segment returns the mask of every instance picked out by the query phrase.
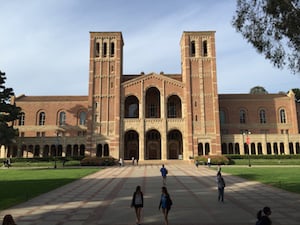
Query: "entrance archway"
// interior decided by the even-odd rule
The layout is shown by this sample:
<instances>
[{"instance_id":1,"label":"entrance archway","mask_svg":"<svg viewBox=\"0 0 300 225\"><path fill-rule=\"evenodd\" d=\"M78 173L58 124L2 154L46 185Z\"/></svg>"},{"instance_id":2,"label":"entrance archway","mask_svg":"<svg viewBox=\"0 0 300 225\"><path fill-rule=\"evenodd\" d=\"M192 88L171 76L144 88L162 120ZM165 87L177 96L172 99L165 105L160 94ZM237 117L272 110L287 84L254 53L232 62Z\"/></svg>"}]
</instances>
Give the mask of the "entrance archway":
<instances>
[{"instance_id":1,"label":"entrance archway","mask_svg":"<svg viewBox=\"0 0 300 225\"><path fill-rule=\"evenodd\" d=\"M161 137L160 133L156 130L151 130L146 133L146 147L145 158L148 159L161 159Z\"/></svg>"},{"instance_id":2,"label":"entrance archway","mask_svg":"<svg viewBox=\"0 0 300 225\"><path fill-rule=\"evenodd\" d=\"M135 159L139 159L139 136L137 132L133 130L132 130L125 132L124 145L124 159L127 160L132 159L133 156L134 158Z\"/></svg>"},{"instance_id":3,"label":"entrance archway","mask_svg":"<svg viewBox=\"0 0 300 225\"><path fill-rule=\"evenodd\" d=\"M168 148L167 157L169 159L182 159L183 152L182 135L180 131L178 130L171 130L168 134L167 139L168 145L167 143Z\"/></svg>"}]
</instances>

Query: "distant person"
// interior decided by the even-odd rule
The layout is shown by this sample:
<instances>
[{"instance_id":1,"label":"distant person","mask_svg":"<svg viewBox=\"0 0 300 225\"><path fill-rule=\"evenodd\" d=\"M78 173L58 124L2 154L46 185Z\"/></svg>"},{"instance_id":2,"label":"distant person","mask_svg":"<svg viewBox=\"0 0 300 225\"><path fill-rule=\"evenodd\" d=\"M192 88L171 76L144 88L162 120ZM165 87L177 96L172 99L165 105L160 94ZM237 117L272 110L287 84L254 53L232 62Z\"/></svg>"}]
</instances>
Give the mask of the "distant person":
<instances>
[{"instance_id":1,"label":"distant person","mask_svg":"<svg viewBox=\"0 0 300 225\"><path fill-rule=\"evenodd\" d=\"M218 193L218 201L224 202L224 196L225 182L224 177L223 179L222 175L220 171L218 171L216 181L217 181Z\"/></svg>"},{"instance_id":2,"label":"distant person","mask_svg":"<svg viewBox=\"0 0 300 225\"><path fill-rule=\"evenodd\" d=\"M132 165L134 165L135 159L136 158L132 157Z\"/></svg>"},{"instance_id":3,"label":"distant person","mask_svg":"<svg viewBox=\"0 0 300 225\"><path fill-rule=\"evenodd\" d=\"M163 185L166 185L166 182L168 171L165 167L164 164L163 164L160 170L163 181Z\"/></svg>"},{"instance_id":4,"label":"distant person","mask_svg":"<svg viewBox=\"0 0 300 225\"><path fill-rule=\"evenodd\" d=\"M138 165L138 163L139 159L137 157L136 159L136 165Z\"/></svg>"},{"instance_id":5,"label":"distant person","mask_svg":"<svg viewBox=\"0 0 300 225\"><path fill-rule=\"evenodd\" d=\"M4 216L3 220L2 225L16 225L16 224L12 216L13 215L8 214Z\"/></svg>"},{"instance_id":6,"label":"distant person","mask_svg":"<svg viewBox=\"0 0 300 225\"><path fill-rule=\"evenodd\" d=\"M211 158L208 158L207 161L208 168L209 167L211 166Z\"/></svg>"},{"instance_id":7,"label":"distant person","mask_svg":"<svg viewBox=\"0 0 300 225\"><path fill-rule=\"evenodd\" d=\"M137 225L140 225L141 221L141 213L143 206L144 199L143 198L143 194L139 185L138 187L137 185L136 190L133 194L131 205L131 207L134 207L135 209L136 217L136 221Z\"/></svg>"},{"instance_id":8,"label":"distant person","mask_svg":"<svg viewBox=\"0 0 300 225\"><path fill-rule=\"evenodd\" d=\"M165 225L166 225L170 224L168 222L168 214L170 210L173 203L169 194L166 187L164 185L162 188L162 192L159 205L159 210L162 209L162 212L164 216Z\"/></svg>"},{"instance_id":9,"label":"distant person","mask_svg":"<svg viewBox=\"0 0 300 225\"><path fill-rule=\"evenodd\" d=\"M257 219L258 219L256 223L256 225L271 225L272 223L271 218L270 220L271 211L270 207L266 207L268 206L264 207L261 211L260 209L257 214Z\"/></svg>"}]
</instances>

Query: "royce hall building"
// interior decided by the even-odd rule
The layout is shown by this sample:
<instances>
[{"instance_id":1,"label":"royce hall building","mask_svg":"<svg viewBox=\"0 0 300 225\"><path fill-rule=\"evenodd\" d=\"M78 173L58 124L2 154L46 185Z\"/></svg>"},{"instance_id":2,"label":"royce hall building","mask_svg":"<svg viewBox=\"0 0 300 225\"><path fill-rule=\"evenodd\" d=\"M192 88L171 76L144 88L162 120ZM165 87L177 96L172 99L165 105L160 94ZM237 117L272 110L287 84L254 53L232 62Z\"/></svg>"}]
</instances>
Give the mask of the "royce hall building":
<instances>
[{"instance_id":1,"label":"royce hall building","mask_svg":"<svg viewBox=\"0 0 300 225\"><path fill-rule=\"evenodd\" d=\"M1 148L0 157L42 157L65 156L109 156L126 159L136 158L140 160L163 160L180 159L187 160L199 155L242 154L300 154L299 115L299 106L292 91L285 94L218 94L217 88L215 32L211 31L183 32L180 42L181 56L181 74L167 74L163 72L146 74L123 74L123 48L124 42L121 32L90 32L90 46L88 92L88 96L31 96L21 95L13 98L12 102L23 109L20 119L15 122L15 127L19 129L19 136L14 144L5 149Z\"/></svg>"}]
</instances>

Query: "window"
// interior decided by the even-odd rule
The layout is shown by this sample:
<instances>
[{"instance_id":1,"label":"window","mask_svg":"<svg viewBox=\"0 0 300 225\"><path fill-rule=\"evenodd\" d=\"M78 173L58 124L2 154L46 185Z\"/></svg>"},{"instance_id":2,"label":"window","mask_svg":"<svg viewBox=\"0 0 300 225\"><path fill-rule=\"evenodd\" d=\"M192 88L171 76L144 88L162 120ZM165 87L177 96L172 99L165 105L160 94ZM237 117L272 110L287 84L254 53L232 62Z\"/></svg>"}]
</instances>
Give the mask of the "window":
<instances>
[{"instance_id":1,"label":"window","mask_svg":"<svg viewBox=\"0 0 300 225\"><path fill-rule=\"evenodd\" d=\"M150 118L157 118L157 106L154 104L150 104L149 108L149 112Z\"/></svg>"},{"instance_id":2,"label":"window","mask_svg":"<svg viewBox=\"0 0 300 225\"><path fill-rule=\"evenodd\" d=\"M221 110L220 111L220 124L224 124L225 122L225 112Z\"/></svg>"},{"instance_id":3,"label":"window","mask_svg":"<svg viewBox=\"0 0 300 225\"><path fill-rule=\"evenodd\" d=\"M45 112L41 112L39 115L39 123L37 123L41 126L45 125L45 118L46 120Z\"/></svg>"},{"instance_id":4,"label":"window","mask_svg":"<svg viewBox=\"0 0 300 225\"><path fill-rule=\"evenodd\" d=\"M286 123L286 114L284 109L281 109L280 112L280 123Z\"/></svg>"},{"instance_id":5,"label":"window","mask_svg":"<svg viewBox=\"0 0 300 225\"><path fill-rule=\"evenodd\" d=\"M191 41L191 47L190 45L191 49L191 57L195 57L196 51L195 41Z\"/></svg>"},{"instance_id":6,"label":"window","mask_svg":"<svg viewBox=\"0 0 300 225\"><path fill-rule=\"evenodd\" d=\"M86 125L86 112L82 111L81 113L80 111L79 118L79 124L82 125Z\"/></svg>"},{"instance_id":7,"label":"window","mask_svg":"<svg viewBox=\"0 0 300 225\"><path fill-rule=\"evenodd\" d=\"M135 103L131 104L130 103L128 110L128 117L131 118L138 118L138 105Z\"/></svg>"},{"instance_id":8,"label":"window","mask_svg":"<svg viewBox=\"0 0 300 225\"><path fill-rule=\"evenodd\" d=\"M20 126L24 126L25 124L25 114L26 113L22 112L19 117L18 125Z\"/></svg>"},{"instance_id":9,"label":"window","mask_svg":"<svg viewBox=\"0 0 300 225\"><path fill-rule=\"evenodd\" d=\"M66 124L66 113L64 112L60 112L59 115L59 125L62 126Z\"/></svg>"},{"instance_id":10,"label":"window","mask_svg":"<svg viewBox=\"0 0 300 225\"><path fill-rule=\"evenodd\" d=\"M168 118L176 118L176 106L175 102L171 101L172 102L168 102Z\"/></svg>"},{"instance_id":11,"label":"window","mask_svg":"<svg viewBox=\"0 0 300 225\"><path fill-rule=\"evenodd\" d=\"M115 45L113 41L110 46L110 57L114 57L115 51Z\"/></svg>"},{"instance_id":12,"label":"window","mask_svg":"<svg viewBox=\"0 0 300 225\"><path fill-rule=\"evenodd\" d=\"M207 45L207 41L205 41L207 40L203 41L203 56L206 56L204 57L208 56L208 50Z\"/></svg>"},{"instance_id":13,"label":"window","mask_svg":"<svg viewBox=\"0 0 300 225\"><path fill-rule=\"evenodd\" d=\"M95 48L95 56L98 57L99 57L100 53L99 55L100 45L100 43L97 42Z\"/></svg>"},{"instance_id":14,"label":"window","mask_svg":"<svg viewBox=\"0 0 300 225\"><path fill-rule=\"evenodd\" d=\"M107 44L105 41L103 44L103 57L106 57L107 55Z\"/></svg>"},{"instance_id":15,"label":"window","mask_svg":"<svg viewBox=\"0 0 300 225\"><path fill-rule=\"evenodd\" d=\"M266 123L266 115L265 110L260 110L259 115L260 119L260 123L262 124Z\"/></svg>"},{"instance_id":16,"label":"window","mask_svg":"<svg viewBox=\"0 0 300 225\"><path fill-rule=\"evenodd\" d=\"M242 124L246 123L246 115L245 110L240 110L240 123Z\"/></svg>"}]
</instances>

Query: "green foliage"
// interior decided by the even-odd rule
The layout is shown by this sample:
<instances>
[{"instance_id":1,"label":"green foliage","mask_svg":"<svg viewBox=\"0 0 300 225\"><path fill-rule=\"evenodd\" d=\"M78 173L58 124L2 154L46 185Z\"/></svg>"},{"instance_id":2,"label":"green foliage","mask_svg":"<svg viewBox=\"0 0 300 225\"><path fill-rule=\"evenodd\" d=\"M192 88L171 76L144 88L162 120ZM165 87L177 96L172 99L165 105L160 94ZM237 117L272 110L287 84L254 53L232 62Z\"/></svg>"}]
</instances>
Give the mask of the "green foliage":
<instances>
[{"instance_id":1,"label":"green foliage","mask_svg":"<svg viewBox=\"0 0 300 225\"><path fill-rule=\"evenodd\" d=\"M300 99L300 89L298 88L293 88L292 91L294 92L296 100L299 101Z\"/></svg>"},{"instance_id":2,"label":"green foliage","mask_svg":"<svg viewBox=\"0 0 300 225\"><path fill-rule=\"evenodd\" d=\"M266 59L271 61L273 65L279 68L288 67L292 73L300 73L300 24L300 5L299 0L237 0L237 5L236 14L233 19L232 23L237 32L241 33L246 40L253 45L254 48L260 53L264 55Z\"/></svg>"},{"instance_id":3,"label":"green foliage","mask_svg":"<svg viewBox=\"0 0 300 225\"><path fill-rule=\"evenodd\" d=\"M99 170L94 168L81 168L77 169L73 168L74 169L21 169L23 170L15 169L10 169L0 170L0 210L4 209L28 200L39 195L50 191L54 189L78 179L85 176L95 172Z\"/></svg>"},{"instance_id":4,"label":"green foliage","mask_svg":"<svg viewBox=\"0 0 300 225\"><path fill-rule=\"evenodd\" d=\"M80 161L80 165L83 166L112 166L117 164L117 160L111 157L85 157Z\"/></svg>"},{"instance_id":5,"label":"green foliage","mask_svg":"<svg viewBox=\"0 0 300 225\"><path fill-rule=\"evenodd\" d=\"M211 160L211 164L214 165L227 165L229 164L229 160L226 156L222 155L214 155L208 156L204 155L206 156L195 156L194 160L199 162L201 165L201 162L205 163L206 165L209 157Z\"/></svg>"},{"instance_id":6,"label":"green foliage","mask_svg":"<svg viewBox=\"0 0 300 225\"><path fill-rule=\"evenodd\" d=\"M2 145L6 146L14 142L14 138L19 135L18 134L18 130L13 128L13 121L17 120L20 114L21 110L22 109L18 107L14 104L11 104L10 101L11 97L14 97L14 93L12 88L7 88L4 86L6 78L5 73L0 72L0 146Z\"/></svg>"},{"instance_id":7,"label":"green foliage","mask_svg":"<svg viewBox=\"0 0 300 225\"><path fill-rule=\"evenodd\" d=\"M256 86L252 88L251 87L250 94L268 94L267 90L263 87L261 86Z\"/></svg>"}]
</instances>

